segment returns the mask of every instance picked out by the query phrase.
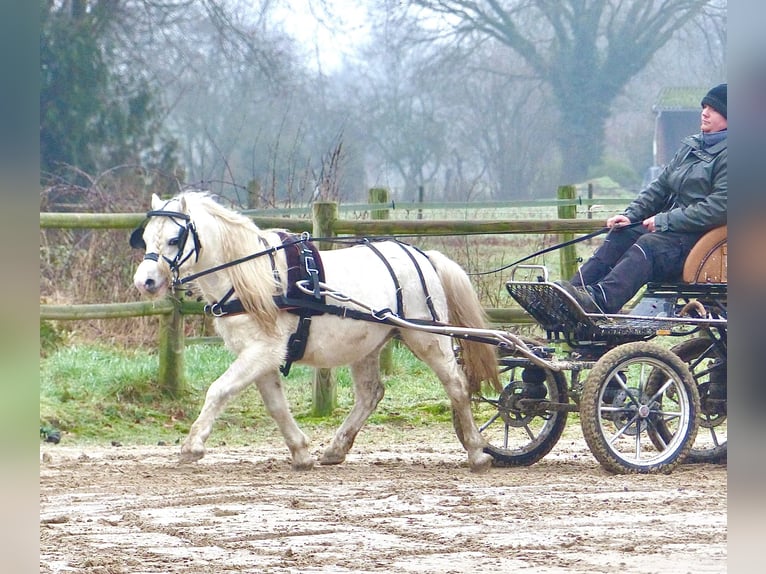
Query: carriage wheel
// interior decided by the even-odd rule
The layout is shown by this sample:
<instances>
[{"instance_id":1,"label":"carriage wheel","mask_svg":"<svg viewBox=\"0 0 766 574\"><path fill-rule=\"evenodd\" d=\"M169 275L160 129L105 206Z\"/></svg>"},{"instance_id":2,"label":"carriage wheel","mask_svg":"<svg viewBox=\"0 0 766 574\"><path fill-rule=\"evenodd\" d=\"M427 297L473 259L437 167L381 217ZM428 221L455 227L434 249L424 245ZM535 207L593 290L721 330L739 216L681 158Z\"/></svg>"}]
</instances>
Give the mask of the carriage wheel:
<instances>
[{"instance_id":1,"label":"carriage wheel","mask_svg":"<svg viewBox=\"0 0 766 574\"><path fill-rule=\"evenodd\" d=\"M725 378L726 374L725 353L708 337L697 337L683 342L670 349L687 365L695 380L700 398L699 430L696 439L685 460L688 463L725 463L727 459L727 407ZM659 436L665 443L670 439L671 430L660 425ZM675 398L670 396L671 401Z\"/></svg>"},{"instance_id":2,"label":"carriage wheel","mask_svg":"<svg viewBox=\"0 0 766 574\"><path fill-rule=\"evenodd\" d=\"M694 378L680 358L670 351L650 342L635 342L621 345L604 354L594 366L585 382L580 405L581 423L584 437L594 456L607 469L617 474L669 472L685 458L695 439L699 423L700 402Z\"/></svg>"},{"instance_id":3,"label":"carriage wheel","mask_svg":"<svg viewBox=\"0 0 766 574\"><path fill-rule=\"evenodd\" d=\"M526 367L516 367L505 370L509 375L507 383L501 393L472 398L472 414L487 445L484 450L494 458L493 466L526 466L534 464L550 452L561 436L566 425L568 412L547 408L550 403L567 403L568 399L566 380L561 373L531 365ZM453 415L453 422L457 435L462 440L462 432ZM540 345L535 341L525 339L529 345Z\"/></svg>"}]
</instances>

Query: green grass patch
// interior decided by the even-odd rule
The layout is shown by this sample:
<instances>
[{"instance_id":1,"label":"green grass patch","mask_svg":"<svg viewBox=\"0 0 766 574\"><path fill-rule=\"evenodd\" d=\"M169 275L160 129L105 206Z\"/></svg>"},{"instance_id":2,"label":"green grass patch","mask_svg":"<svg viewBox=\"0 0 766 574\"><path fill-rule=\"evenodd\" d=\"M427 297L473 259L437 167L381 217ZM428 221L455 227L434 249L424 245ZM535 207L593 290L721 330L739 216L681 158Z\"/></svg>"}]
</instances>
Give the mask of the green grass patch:
<instances>
[{"instance_id":1,"label":"green grass patch","mask_svg":"<svg viewBox=\"0 0 766 574\"><path fill-rule=\"evenodd\" d=\"M185 372L185 390L176 397L163 396L157 381L158 361L156 353L146 350L124 350L98 345L72 345L57 350L40 359L40 429L56 429L62 432L63 442L119 442L123 444L170 444L183 440L202 405L207 388L231 363L233 356L220 345L197 345L187 347L184 358ZM450 403L440 383L431 370L402 346L394 345L393 373L384 376L385 396L369 420L369 425L387 425L405 430L414 426L451 422ZM313 369L295 364L288 377L283 379L283 387L292 412L301 428L310 435L329 436L346 416L353 403L352 382L347 368L334 369L337 385L337 408L329 417L315 417L312 413L312 391ZM282 440L278 430L265 409L254 384L230 403L214 427L210 443L242 445L265 441L278 443Z\"/></svg>"}]
</instances>

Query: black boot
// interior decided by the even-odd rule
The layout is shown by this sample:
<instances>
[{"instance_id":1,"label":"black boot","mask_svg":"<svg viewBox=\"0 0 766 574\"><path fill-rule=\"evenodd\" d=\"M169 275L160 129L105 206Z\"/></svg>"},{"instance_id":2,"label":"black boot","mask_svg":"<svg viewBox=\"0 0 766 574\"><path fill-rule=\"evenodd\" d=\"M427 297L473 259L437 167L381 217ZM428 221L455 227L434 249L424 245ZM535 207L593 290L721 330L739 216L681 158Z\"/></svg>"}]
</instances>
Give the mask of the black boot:
<instances>
[{"instance_id":1,"label":"black boot","mask_svg":"<svg viewBox=\"0 0 766 574\"><path fill-rule=\"evenodd\" d=\"M587 313L603 313L600 303L596 297L596 293L589 287L580 287L572 285L569 281L560 280L553 282L563 288L582 308Z\"/></svg>"}]
</instances>

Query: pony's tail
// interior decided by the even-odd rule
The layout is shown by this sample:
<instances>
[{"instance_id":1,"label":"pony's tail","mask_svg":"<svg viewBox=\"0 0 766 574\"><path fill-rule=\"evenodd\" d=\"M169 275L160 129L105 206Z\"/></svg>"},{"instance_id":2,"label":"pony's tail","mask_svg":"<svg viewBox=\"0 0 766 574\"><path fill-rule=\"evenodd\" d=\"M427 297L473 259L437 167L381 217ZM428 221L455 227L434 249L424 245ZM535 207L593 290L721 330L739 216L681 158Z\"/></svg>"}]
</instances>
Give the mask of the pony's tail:
<instances>
[{"instance_id":1,"label":"pony's tail","mask_svg":"<svg viewBox=\"0 0 766 574\"><path fill-rule=\"evenodd\" d=\"M487 328L487 320L480 302L467 274L458 264L439 252L429 250L427 254L439 277L446 295L449 312L449 324L456 326L483 329ZM502 389L498 374L498 365L495 345L460 339L458 340L461 350L461 366L468 380L470 393L479 393L483 382L489 383L498 393Z\"/></svg>"}]
</instances>

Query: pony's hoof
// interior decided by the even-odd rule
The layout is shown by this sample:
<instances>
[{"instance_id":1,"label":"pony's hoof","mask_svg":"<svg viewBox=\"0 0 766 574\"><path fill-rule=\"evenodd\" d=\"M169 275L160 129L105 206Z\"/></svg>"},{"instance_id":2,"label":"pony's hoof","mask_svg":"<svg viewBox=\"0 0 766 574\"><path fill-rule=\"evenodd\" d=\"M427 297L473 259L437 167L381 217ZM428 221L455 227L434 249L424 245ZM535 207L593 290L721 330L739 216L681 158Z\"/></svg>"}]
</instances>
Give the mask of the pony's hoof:
<instances>
[{"instance_id":1,"label":"pony's hoof","mask_svg":"<svg viewBox=\"0 0 766 574\"><path fill-rule=\"evenodd\" d=\"M476 459L470 462L470 472L478 474L485 473L490 470L492 464L493 458L490 454L483 453L479 456Z\"/></svg>"},{"instance_id":2,"label":"pony's hoof","mask_svg":"<svg viewBox=\"0 0 766 574\"><path fill-rule=\"evenodd\" d=\"M295 471L311 471L314 467L314 460L312 459L302 461L293 461L291 468Z\"/></svg>"},{"instance_id":3,"label":"pony's hoof","mask_svg":"<svg viewBox=\"0 0 766 574\"><path fill-rule=\"evenodd\" d=\"M321 465L337 465L343 463L345 460L345 455L337 455L325 452L322 456L319 461Z\"/></svg>"},{"instance_id":4,"label":"pony's hoof","mask_svg":"<svg viewBox=\"0 0 766 574\"><path fill-rule=\"evenodd\" d=\"M204 457L205 453L204 450L200 451L182 450L179 457L179 462L182 464L187 464L196 462Z\"/></svg>"}]
</instances>

